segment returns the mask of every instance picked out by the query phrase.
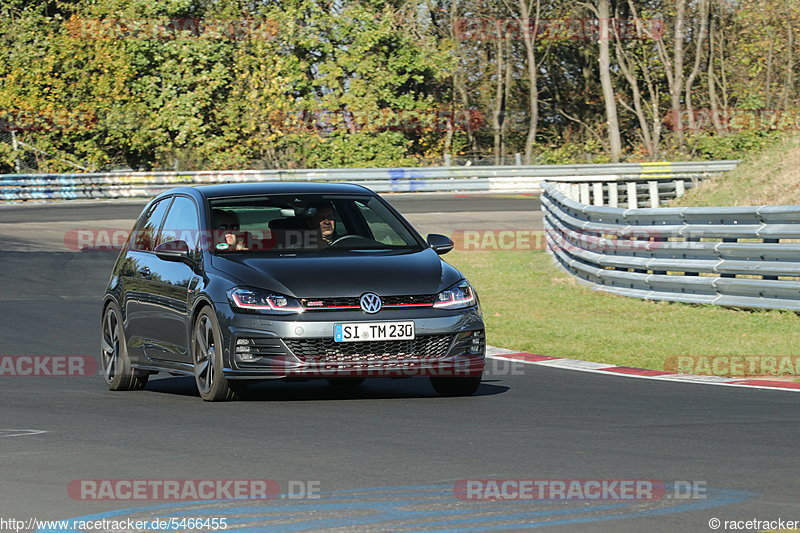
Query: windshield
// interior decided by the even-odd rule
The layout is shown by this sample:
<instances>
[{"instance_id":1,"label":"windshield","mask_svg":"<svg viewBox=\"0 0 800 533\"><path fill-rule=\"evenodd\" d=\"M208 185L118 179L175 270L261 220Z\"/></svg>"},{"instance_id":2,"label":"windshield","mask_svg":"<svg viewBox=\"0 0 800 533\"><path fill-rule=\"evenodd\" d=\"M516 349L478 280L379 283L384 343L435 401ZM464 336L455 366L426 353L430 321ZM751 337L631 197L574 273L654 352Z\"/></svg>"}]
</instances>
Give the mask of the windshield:
<instances>
[{"instance_id":1,"label":"windshield","mask_svg":"<svg viewBox=\"0 0 800 533\"><path fill-rule=\"evenodd\" d=\"M421 244L404 223L375 196L305 195L271 195L254 197L214 199L210 201L211 213L210 227L213 231L212 250L216 253L285 252L335 250L350 250L367 251L421 249Z\"/></svg>"}]
</instances>

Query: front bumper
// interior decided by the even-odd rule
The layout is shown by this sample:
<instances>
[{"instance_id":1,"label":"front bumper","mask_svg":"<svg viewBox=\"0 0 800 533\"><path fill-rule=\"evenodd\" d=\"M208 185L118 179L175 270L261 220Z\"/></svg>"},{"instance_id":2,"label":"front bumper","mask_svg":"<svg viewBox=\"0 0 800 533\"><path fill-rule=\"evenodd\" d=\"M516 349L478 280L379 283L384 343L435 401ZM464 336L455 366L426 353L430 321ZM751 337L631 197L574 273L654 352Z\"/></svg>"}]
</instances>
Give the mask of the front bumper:
<instances>
[{"instance_id":1,"label":"front bumper","mask_svg":"<svg viewBox=\"0 0 800 533\"><path fill-rule=\"evenodd\" d=\"M477 307L457 311L419 310L411 317L404 311L388 311L375 315L323 312L310 313L301 320L282 320L278 317L229 312L220 318L225 344L225 376L230 379L271 379L292 378L447 376L460 377L481 376L484 367L485 343L484 325ZM345 322L413 321L416 338L412 341L371 341L342 343L333 341L334 324Z\"/></svg>"}]
</instances>

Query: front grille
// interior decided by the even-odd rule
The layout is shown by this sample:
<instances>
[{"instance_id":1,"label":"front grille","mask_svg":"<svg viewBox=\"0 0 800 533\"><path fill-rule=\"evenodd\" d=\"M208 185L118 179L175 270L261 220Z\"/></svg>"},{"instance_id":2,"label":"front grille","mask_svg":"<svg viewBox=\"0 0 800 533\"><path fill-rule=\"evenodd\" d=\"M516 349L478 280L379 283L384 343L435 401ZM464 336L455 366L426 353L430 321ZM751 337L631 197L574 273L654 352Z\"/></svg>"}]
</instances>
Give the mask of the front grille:
<instances>
[{"instance_id":1,"label":"front grille","mask_svg":"<svg viewBox=\"0 0 800 533\"><path fill-rule=\"evenodd\" d=\"M302 306L309 310L315 310L315 308L344 307L360 307L359 298L343 297L338 298L306 298L299 300Z\"/></svg>"},{"instance_id":2,"label":"front grille","mask_svg":"<svg viewBox=\"0 0 800 533\"><path fill-rule=\"evenodd\" d=\"M331 339L324 338L306 339L284 339L285 343L295 356L304 362L313 363L346 362L380 362L418 360L435 360L447 356L454 335L422 335L413 340L346 342L336 342Z\"/></svg>"},{"instance_id":3,"label":"front grille","mask_svg":"<svg viewBox=\"0 0 800 533\"><path fill-rule=\"evenodd\" d=\"M360 297L338 297L336 298L306 298L300 299L300 303L307 311L322 310L327 310L333 308L345 308L360 309ZM383 307L403 307L407 306L422 307L432 306L435 300L435 295L402 295L400 296L381 296Z\"/></svg>"},{"instance_id":4,"label":"front grille","mask_svg":"<svg viewBox=\"0 0 800 533\"><path fill-rule=\"evenodd\" d=\"M435 299L435 295L410 295L406 296L390 296L382 297L383 304L384 306L407 305L424 304L433 305Z\"/></svg>"}]
</instances>

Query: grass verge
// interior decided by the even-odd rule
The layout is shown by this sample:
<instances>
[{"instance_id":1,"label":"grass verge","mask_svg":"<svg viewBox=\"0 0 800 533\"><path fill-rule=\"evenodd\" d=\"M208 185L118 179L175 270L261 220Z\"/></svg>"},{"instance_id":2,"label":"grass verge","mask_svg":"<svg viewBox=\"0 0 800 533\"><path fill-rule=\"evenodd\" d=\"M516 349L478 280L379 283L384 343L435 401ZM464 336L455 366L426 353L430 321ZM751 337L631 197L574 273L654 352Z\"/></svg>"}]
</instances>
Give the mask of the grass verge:
<instances>
[{"instance_id":1,"label":"grass verge","mask_svg":"<svg viewBox=\"0 0 800 533\"><path fill-rule=\"evenodd\" d=\"M758 153L749 156L734 170L724 175L705 182L700 186L689 190L685 196L672 202L671 206L742 206L765 205L800 205L800 189L797 185L800 181L800 135L788 137Z\"/></svg>"},{"instance_id":2,"label":"grass verge","mask_svg":"<svg viewBox=\"0 0 800 533\"><path fill-rule=\"evenodd\" d=\"M766 355L789 356L799 355L800 316L790 311L751 311L663 302L651 302L599 292L583 286L554 266L549 255L540 251L472 251L454 250L445 258L464 273L477 289L483 308L489 344L530 353L661 370L669 356L743 356Z\"/></svg>"}]
</instances>

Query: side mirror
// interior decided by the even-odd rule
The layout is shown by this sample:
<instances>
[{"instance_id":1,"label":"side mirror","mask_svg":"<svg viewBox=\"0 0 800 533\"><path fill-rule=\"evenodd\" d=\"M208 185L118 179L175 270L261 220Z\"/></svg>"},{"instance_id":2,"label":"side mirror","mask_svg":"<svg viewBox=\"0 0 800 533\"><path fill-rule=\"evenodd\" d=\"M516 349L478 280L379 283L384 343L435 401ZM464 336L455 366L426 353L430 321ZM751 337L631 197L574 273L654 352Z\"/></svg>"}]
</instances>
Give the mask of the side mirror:
<instances>
[{"instance_id":1,"label":"side mirror","mask_svg":"<svg viewBox=\"0 0 800 533\"><path fill-rule=\"evenodd\" d=\"M448 237L443 235L437 234L429 234L426 239L429 245L437 254L442 255L447 253L452 250L454 246L454 242Z\"/></svg>"},{"instance_id":2,"label":"side mirror","mask_svg":"<svg viewBox=\"0 0 800 533\"><path fill-rule=\"evenodd\" d=\"M182 240L175 240L162 243L157 246L154 251L157 257L163 260L170 261L174 261L189 262L189 248L187 243Z\"/></svg>"}]
</instances>

